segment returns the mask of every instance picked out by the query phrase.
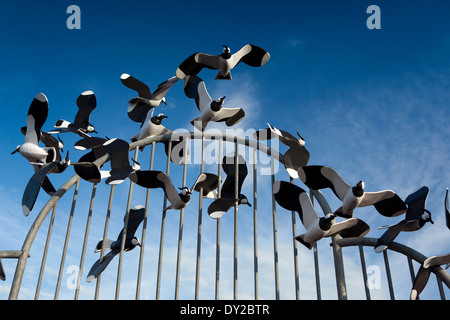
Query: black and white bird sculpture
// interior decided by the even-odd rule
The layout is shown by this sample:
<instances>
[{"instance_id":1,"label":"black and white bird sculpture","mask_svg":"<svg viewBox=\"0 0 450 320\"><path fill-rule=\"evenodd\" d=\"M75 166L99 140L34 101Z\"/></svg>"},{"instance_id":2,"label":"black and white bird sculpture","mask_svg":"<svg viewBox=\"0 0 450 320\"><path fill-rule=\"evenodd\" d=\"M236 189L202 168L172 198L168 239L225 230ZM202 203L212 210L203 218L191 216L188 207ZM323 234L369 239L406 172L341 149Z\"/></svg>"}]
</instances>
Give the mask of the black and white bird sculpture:
<instances>
[{"instance_id":1,"label":"black and white bird sculpture","mask_svg":"<svg viewBox=\"0 0 450 320\"><path fill-rule=\"evenodd\" d=\"M185 78L184 87L184 91L186 96L195 100L196 105L200 112L200 116L192 120L191 124L200 131L204 131L207 125L210 121L217 122L224 122L228 126L232 126L238 123L245 117L245 111L241 108L224 108L222 106L226 97L224 96L215 100L211 98L202 79L194 75L190 75Z\"/></svg>"},{"instance_id":2,"label":"black and white bird sculpture","mask_svg":"<svg viewBox=\"0 0 450 320\"><path fill-rule=\"evenodd\" d=\"M54 147L40 147L39 145L41 134L41 129L47 118L48 114L48 102L47 98L44 94L40 93L33 100L29 108L27 118L27 122L25 138L23 144L16 147L16 148L11 154L18 152L32 164L38 167L50 162L55 161L56 157L56 151Z\"/></svg>"},{"instance_id":3,"label":"black and white bird sculpture","mask_svg":"<svg viewBox=\"0 0 450 320\"><path fill-rule=\"evenodd\" d=\"M324 217L319 217L313 206L310 198L307 192L301 188L293 184L280 180L274 182L273 189L274 197L277 203L286 210L297 212L306 230L306 233L296 236L295 239L311 250L316 242L325 237L331 236L356 225L359 219L355 218L350 218L338 223L334 221L335 215L331 213L328 214Z\"/></svg>"},{"instance_id":4,"label":"black and white bird sculpture","mask_svg":"<svg viewBox=\"0 0 450 320\"><path fill-rule=\"evenodd\" d=\"M265 64L270 58L270 54L263 49L254 45L248 44L232 55L229 46L224 46L223 51L221 55L211 55L198 52L193 54L180 64L176 71L176 76L181 79L183 79L189 75L196 75L204 68L219 70L216 76L216 79L224 79L231 80L232 77L230 71L234 68L241 62L253 67L259 67Z\"/></svg>"},{"instance_id":5,"label":"black and white bird sculpture","mask_svg":"<svg viewBox=\"0 0 450 320\"><path fill-rule=\"evenodd\" d=\"M122 243L124 234L125 232L126 236L124 246L124 250L125 252L133 250L137 246L141 246L139 238L135 236L136 231L143 220L145 216L145 208L140 205L129 210L128 221L126 224L126 214L124 217L124 223L126 226L126 230L124 225L124 227L115 241L104 239L99 241L94 252L101 252L103 247L104 251L109 250L109 252L94 263L89 272L86 281L89 283L96 279L105 269L116 255L120 253Z\"/></svg>"},{"instance_id":6,"label":"black and white bird sculpture","mask_svg":"<svg viewBox=\"0 0 450 320\"><path fill-rule=\"evenodd\" d=\"M359 207L363 207L373 205L378 212L384 216L389 217L394 217L406 212L407 207L401 198L394 192L390 190L386 190L375 192L366 192L364 182L360 181L353 187L348 184L333 168L325 166L306 166L298 169L298 174L301 181L311 189L316 190L330 188L334 193L343 203L334 213L338 216L349 218L353 216L353 210Z\"/></svg>"},{"instance_id":7,"label":"black and white bird sculpture","mask_svg":"<svg viewBox=\"0 0 450 320\"><path fill-rule=\"evenodd\" d=\"M268 123L267 124L269 128L260 130L254 133L254 138L257 140L267 140L277 138L280 142L289 147L289 149L285 152L283 156L284 160L284 165L288 174L291 178L295 179L299 177L297 171L299 167L307 166L310 158L310 153L305 147L305 139L297 132L299 139L294 136L288 132L278 129Z\"/></svg>"},{"instance_id":8,"label":"black and white bird sculpture","mask_svg":"<svg viewBox=\"0 0 450 320\"><path fill-rule=\"evenodd\" d=\"M218 175L210 173L204 173L205 175L206 176L204 180L196 184L194 188L194 191L200 192L202 189L202 197L207 198L213 199L217 199L218 195L219 179Z\"/></svg>"},{"instance_id":9,"label":"black and white bird sculpture","mask_svg":"<svg viewBox=\"0 0 450 320\"><path fill-rule=\"evenodd\" d=\"M432 256L426 259L419 269L415 278L411 292L410 297L411 300L416 300L419 295L425 287L428 281L433 268L434 267L446 264L445 269L448 269L450 266L450 253L444 255L436 256Z\"/></svg>"},{"instance_id":10,"label":"black and white bird sculpture","mask_svg":"<svg viewBox=\"0 0 450 320\"><path fill-rule=\"evenodd\" d=\"M182 209L187 206L190 200L192 192L196 187L196 185L200 183L206 179L207 175L203 173L200 174L196 180L191 188L184 186L180 188L181 192L179 194L173 184L171 179L165 172L152 170L144 170L142 171L135 171L130 174L130 180L142 187L147 188L162 188L166 196L170 203L171 204L162 210L165 211L171 209L178 210Z\"/></svg>"},{"instance_id":11,"label":"black and white bird sculpture","mask_svg":"<svg viewBox=\"0 0 450 320\"><path fill-rule=\"evenodd\" d=\"M98 183L104 178L109 178L109 172L100 170L101 166L97 166L93 163L107 153L103 149L103 144L109 140L107 139L96 137L89 137L80 140L75 143L74 148L78 150L82 151L90 149L90 151L82 156L80 158L78 162L83 163L90 163L94 165L90 166L82 165L78 166L74 166L75 172L83 179L89 182L94 183Z\"/></svg>"},{"instance_id":12,"label":"black and white bird sculpture","mask_svg":"<svg viewBox=\"0 0 450 320\"><path fill-rule=\"evenodd\" d=\"M222 163L222 168L226 174L226 178L221 188L221 192L220 197L211 203L208 208L208 213L211 218L217 219L223 216L229 209L237 204L244 204L251 206L246 196L241 193L242 186L248 173L247 165L245 160L239 153L236 158L235 153L230 153L223 158ZM238 197L236 200L236 181L237 183L237 193ZM238 174L236 178L236 167L237 165Z\"/></svg>"},{"instance_id":13,"label":"black and white bird sculpture","mask_svg":"<svg viewBox=\"0 0 450 320\"><path fill-rule=\"evenodd\" d=\"M407 209L405 219L394 225L380 227L380 229L388 228L383 235L378 239L374 249L377 253L384 251L395 239L401 231L415 231L420 229L428 222L433 223L430 212L425 208L427 199L429 192L429 188L425 186L410 195L405 199L405 204L407 205Z\"/></svg>"},{"instance_id":14,"label":"black and white bird sculpture","mask_svg":"<svg viewBox=\"0 0 450 320\"><path fill-rule=\"evenodd\" d=\"M167 104L165 100L165 96L168 91L179 79L175 76L159 84L153 95L147 85L139 80L128 74L125 73L121 75L121 82L127 87L137 92L139 96L129 100L129 104L127 112L130 119L139 123L143 123L147 117L149 110L158 107L162 103Z\"/></svg>"},{"instance_id":15,"label":"black and white bird sculpture","mask_svg":"<svg viewBox=\"0 0 450 320\"><path fill-rule=\"evenodd\" d=\"M134 163L131 167L129 160L130 159L129 154L130 147L127 141L115 138L109 140L103 144L103 150L110 155L111 159L110 160L111 171L109 172L109 176L105 182L110 185L116 185L121 183L128 178L131 173L140 170L140 166L137 162L132 159Z\"/></svg>"},{"instance_id":16,"label":"black and white bird sculpture","mask_svg":"<svg viewBox=\"0 0 450 320\"><path fill-rule=\"evenodd\" d=\"M71 122L61 119L56 122L54 127L57 128L48 132L52 134L67 132L73 132L83 137L90 137L89 133L97 133L93 125L89 122L90 116L92 112L96 107L97 103L95 95L93 91L88 90L80 94L76 101L79 110L78 111L73 122Z\"/></svg>"}]
</instances>

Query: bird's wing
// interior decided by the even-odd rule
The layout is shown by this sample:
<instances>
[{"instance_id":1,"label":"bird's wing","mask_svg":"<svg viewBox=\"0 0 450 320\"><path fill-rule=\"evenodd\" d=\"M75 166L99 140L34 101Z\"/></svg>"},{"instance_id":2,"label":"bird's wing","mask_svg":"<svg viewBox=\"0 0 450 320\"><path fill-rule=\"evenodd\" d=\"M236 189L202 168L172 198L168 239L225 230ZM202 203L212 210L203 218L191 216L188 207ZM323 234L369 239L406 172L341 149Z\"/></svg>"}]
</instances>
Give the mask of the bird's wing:
<instances>
[{"instance_id":1,"label":"bird's wing","mask_svg":"<svg viewBox=\"0 0 450 320\"><path fill-rule=\"evenodd\" d=\"M406 213L406 219L409 220L413 220L417 219L424 213L427 197L429 193L429 188L425 186L415 192L411 194L405 199L405 203L406 203L408 207Z\"/></svg>"},{"instance_id":2,"label":"bird's wing","mask_svg":"<svg viewBox=\"0 0 450 320\"><path fill-rule=\"evenodd\" d=\"M164 189L164 183L160 180L158 178L158 174L162 172L160 171L148 170L142 170L134 172L130 175L130 179L136 184L145 188L160 188Z\"/></svg>"},{"instance_id":3,"label":"bird's wing","mask_svg":"<svg viewBox=\"0 0 450 320\"><path fill-rule=\"evenodd\" d=\"M445 215L447 228L450 229L450 208L448 194L448 187L447 189L445 199L444 201L445 205Z\"/></svg>"},{"instance_id":4,"label":"bird's wing","mask_svg":"<svg viewBox=\"0 0 450 320\"><path fill-rule=\"evenodd\" d=\"M418 272L414 281L412 290L410 295L410 299L412 300L416 300L417 296L422 292L426 285L428 281L429 277L431 273L431 270L423 267L424 266L421 266Z\"/></svg>"},{"instance_id":5,"label":"bird's wing","mask_svg":"<svg viewBox=\"0 0 450 320\"><path fill-rule=\"evenodd\" d=\"M201 53L200 52L195 55L195 62L203 66L204 67L211 69L216 69L216 70L220 68L220 56L218 55L212 55Z\"/></svg>"},{"instance_id":6,"label":"bird's wing","mask_svg":"<svg viewBox=\"0 0 450 320\"><path fill-rule=\"evenodd\" d=\"M306 192L305 190L291 183L284 181L276 180L273 185L273 191L274 197L277 203L282 207L287 210L292 211L297 211L301 216L301 207L299 198L300 194Z\"/></svg>"},{"instance_id":7,"label":"bird's wing","mask_svg":"<svg viewBox=\"0 0 450 320\"><path fill-rule=\"evenodd\" d=\"M365 236L370 230L370 226L362 220L358 219L355 225L348 228L344 230L340 231L340 235L342 238L361 237Z\"/></svg>"},{"instance_id":8,"label":"bird's wing","mask_svg":"<svg viewBox=\"0 0 450 320\"><path fill-rule=\"evenodd\" d=\"M305 167L308 163L310 158L310 152L303 147L297 148L291 148L283 155L284 159L284 165L289 175L294 179L299 178L297 170L301 167Z\"/></svg>"},{"instance_id":9,"label":"bird's wing","mask_svg":"<svg viewBox=\"0 0 450 320\"><path fill-rule=\"evenodd\" d=\"M248 169L244 158L240 154L236 157L230 154L225 156L222 161L222 167L227 176L224 183L222 187L222 195L229 193L234 198L235 186L235 174L236 162L237 160L239 165L238 170L238 193L240 193L243 183L248 173Z\"/></svg>"},{"instance_id":10,"label":"bird's wing","mask_svg":"<svg viewBox=\"0 0 450 320\"><path fill-rule=\"evenodd\" d=\"M273 132L270 128L265 128L267 129L261 129L257 131L253 134L254 139L259 140L269 140L275 137L274 133Z\"/></svg>"},{"instance_id":11,"label":"bird's wing","mask_svg":"<svg viewBox=\"0 0 450 320\"><path fill-rule=\"evenodd\" d=\"M299 201L302 209L303 215L303 217L302 221L306 229L308 229L319 217L313 206L310 198L308 194L309 193L304 192L299 195Z\"/></svg>"},{"instance_id":12,"label":"bird's wing","mask_svg":"<svg viewBox=\"0 0 450 320\"><path fill-rule=\"evenodd\" d=\"M247 44L238 51L232 55L233 63L232 67L236 66L241 61L250 66L255 67L259 67L265 64L270 58L270 54L265 50L255 45Z\"/></svg>"},{"instance_id":13,"label":"bird's wing","mask_svg":"<svg viewBox=\"0 0 450 320\"><path fill-rule=\"evenodd\" d=\"M205 173L200 173L193 185L191 189L189 190L196 190L197 186L203 183L205 183L208 177L209 176Z\"/></svg>"},{"instance_id":14,"label":"bird's wing","mask_svg":"<svg viewBox=\"0 0 450 320\"><path fill-rule=\"evenodd\" d=\"M97 166L92 163L86 162L83 161L82 164L73 164L76 174L82 178L82 179L92 183L99 183L102 179L103 177L101 172ZM93 151L92 151L87 154L84 156L89 156L93 155Z\"/></svg>"},{"instance_id":15,"label":"bird's wing","mask_svg":"<svg viewBox=\"0 0 450 320\"><path fill-rule=\"evenodd\" d=\"M196 60L196 59L198 52L193 54L183 61L179 66L176 71L176 76L180 79L185 79L186 76L191 75L196 75L205 67L209 68L209 66L204 65L196 61Z\"/></svg>"},{"instance_id":16,"label":"bird's wing","mask_svg":"<svg viewBox=\"0 0 450 320\"><path fill-rule=\"evenodd\" d=\"M206 177L203 181L199 182L196 183L193 189L194 190L198 192L203 188L203 196L205 196L210 192L215 189L218 188L219 180L219 179L218 175L210 173L203 173L207 176Z\"/></svg>"},{"instance_id":17,"label":"bird's wing","mask_svg":"<svg viewBox=\"0 0 450 320\"><path fill-rule=\"evenodd\" d=\"M139 97L147 99L150 99L151 95L151 92L148 86L144 83L139 80L128 74L125 73L121 75L121 82L127 87L138 92Z\"/></svg>"},{"instance_id":18,"label":"bird's wing","mask_svg":"<svg viewBox=\"0 0 450 320\"><path fill-rule=\"evenodd\" d=\"M384 191L372 192L365 192L362 200L359 206L363 207L365 206L374 205L377 211L384 216L389 217L393 217L397 216L406 212L407 208L405 202L394 192L390 190L382 190Z\"/></svg>"},{"instance_id":19,"label":"bird's wing","mask_svg":"<svg viewBox=\"0 0 450 320\"><path fill-rule=\"evenodd\" d=\"M127 227L127 238L134 237L136 231L140 224L143 220L145 215L145 207L141 206L137 206L131 209L130 209Z\"/></svg>"},{"instance_id":20,"label":"bird's wing","mask_svg":"<svg viewBox=\"0 0 450 320\"><path fill-rule=\"evenodd\" d=\"M153 99L158 99L158 100L163 98L171 87L178 81L178 77L174 76L169 79L165 81L158 85L157 89L154 92L151 97Z\"/></svg>"},{"instance_id":21,"label":"bird's wing","mask_svg":"<svg viewBox=\"0 0 450 320\"><path fill-rule=\"evenodd\" d=\"M377 252L381 252L387 248L391 242L395 240L395 239L398 235L403 229L407 222L407 220L405 219L394 225L389 227L379 239L378 239L374 249L376 253Z\"/></svg>"},{"instance_id":22,"label":"bird's wing","mask_svg":"<svg viewBox=\"0 0 450 320\"><path fill-rule=\"evenodd\" d=\"M301 167L297 170L300 180L311 189L317 190L326 188L330 188L340 200L343 200L348 190L351 186L341 178L341 176L332 168L324 166L317 166L309 166Z\"/></svg>"},{"instance_id":23,"label":"bird's wing","mask_svg":"<svg viewBox=\"0 0 450 320\"><path fill-rule=\"evenodd\" d=\"M236 124L241 121L245 117L245 113L243 109L241 108L222 108L218 111L214 113L213 121L217 122L221 122L225 121L227 126L232 126Z\"/></svg>"},{"instance_id":24,"label":"bird's wing","mask_svg":"<svg viewBox=\"0 0 450 320\"><path fill-rule=\"evenodd\" d=\"M28 216L32 209L36 200L41 186L44 180L48 174L52 172L58 164L59 162L55 161L47 164L43 166L33 174L28 183L24 191L22 199L22 208L24 216Z\"/></svg>"},{"instance_id":25,"label":"bird's wing","mask_svg":"<svg viewBox=\"0 0 450 320\"><path fill-rule=\"evenodd\" d=\"M432 256L426 259L423 264L424 268L428 268L434 266L439 266L441 265L450 263L450 253L447 254L438 256Z\"/></svg>"},{"instance_id":26,"label":"bird's wing","mask_svg":"<svg viewBox=\"0 0 450 320\"><path fill-rule=\"evenodd\" d=\"M96 279L106 268L112 260L120 251L121 250L112 250L102 257L104 258L102 258L97 260L91 268L86 279L87 282L89 283Z\"/></svg>"},{"instance_id":27,"label":"bird's wing","mask_svg":"<svg viewBox=\"0 0 450 320\"><path fill-rule=\"evenodd\" d=\"M74 148L81 151L98 147L102 145L109 140L107 140L107 139L95 137L87 137L89 138L84 138L80 140L79 140L74 144Z\"/></svg>"},{"instance_id":28,"label":"bird's wing","mask_svg":"<svg viewBox=\"0 0 450 320\"><path fill-rule=\"evenodd\" d=\"M346 219L343 221L335 223L332 224L330 228L327 232L326 236L331 236L335 234L340 233L353 227L357 225L358 221L358 219L356 218L348 218L350 219Z\"/></svg>"},{"instance_id":29,"label":"bird's wing","mask_svg":"<svg viewBox=\"0 0 450 320\"><path fill-rule=\"evenodd\" d=\"M209 205L208 209L208 213L211 218L217 219L221 217L232 207L236 204L236 200L235 199L227 198L219 198L214 201Z\"/></svg>"},{"instance_id":30,"label":"bird's wing","mask_svg":"<svg viewBox=\"0 0 450 320\"><path fill-rule=\"evenodd\" d=\"M204 81L200 78L194 75L190 75L185 78L184 85L184 91L186 96L195 100L198 110L202 111L210 106L212 99L209 94L206 88Z\"/></svg>"},{"instance_id":31,"label":"bird's wing","mask_svg":"<svg viewBox=\"0 0 450 320\"><path fill-rule=\"evenodd\" d=\"M4 270L1 260L0 258L0 280L6 281L4 280L6 280L6 276Z\"/></svg>"},{"instance_id":32,"label":"bird's wing","mask_svg":"<svg viewBox=\"0 0 450 320\"><path fill-rule=\"evenodd\" d=\"M92 112L96 107L97 104L96 99L94 92L90 91L85 91L77 98L76 103L79 109L76 115L74 122L75 125L82 128L87 128L89 121L90 116Z\"/></svg>"},{"instance_id":33,"label":"bird's wing","mask_svg":"<svg viewBox=\"0 0 450 320\"><path fill-rule=\"evenodd\" d=\"M48 102L47 98L43 93L39 93L33 100L29 108L27 119L27 128L25 136L25 142L32 143L38 145L39 141L40 141L41 129L47 118L48 114Z\"/></svg>"},{"instance_id":34,"label":"bird's wing","mask_svg":"<svg viewBox=\"0 0 450 320\"><path fill-rule=\"evenodd\" d=\"M103 144L103 150L107 153L111 155L111 168L113 172L115 170L122 171L122 169L127 169L132 166L129 165L129 143L121 139L114 138L107 141Z\"/></svg>"}]
</instances>

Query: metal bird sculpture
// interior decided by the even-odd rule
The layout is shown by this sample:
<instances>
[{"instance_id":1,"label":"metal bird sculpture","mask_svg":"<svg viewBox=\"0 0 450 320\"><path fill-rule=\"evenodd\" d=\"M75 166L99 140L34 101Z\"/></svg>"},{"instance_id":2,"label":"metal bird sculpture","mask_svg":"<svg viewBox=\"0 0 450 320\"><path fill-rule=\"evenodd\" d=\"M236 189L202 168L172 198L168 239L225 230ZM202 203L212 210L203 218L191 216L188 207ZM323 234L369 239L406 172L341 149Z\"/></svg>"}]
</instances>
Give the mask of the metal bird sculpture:
<instances>
[{"instance_id":1,"label":"metal bird sculpture","mask_svg":"<svg viewBox=\"0 0 450 320\"><path fill-rule=\"evenodd\" d=\"M356 225L359 220L356 218L350 218L340 222L334 222L335 214L330 213L323 217L319 217L313 206L310 198L307 192L301 188L293 184L283 181L274 181L273 190L274 198L279 205L287 210L293 211L297 212L306 230L306 233L296 236L295 239L311 250L316 242L325 237L331 236L344 230L352 227Z\"/></svg>"},{"instance_id":2,"label":"metal bird sculpture","mask_svg":"<svg viewBox=\"0 0 450 320\"><path fill-rule=\"evenodd\" d=\"M223 50L221 55L211 55L199 52L193 54L180 64L176 71L176 76L181 79L185 79L186 76L191 75L196 75L204 68L219 70L216 76L216 79L221 79L232 80L231 71L234 68L241 62L253 67L259 67L265 64L270 58L270 54L263 49L255 45L247 44L234 54L231 54L230 48L224 45Z\"/></svg>"},{"instance_id":3,"label":"metal bird sculpture","mask_svg":"<svg viewBox=\"0 0 450 320\"><path fill-rule=\"evenodd\" d=\"M314 190L330 188L334 193L343 203L334 213L338 216L348 218L353 216L353 210L359 207L374 205L375 209L383 216L394 217L406 212L406 206L402 199L397 194L390 190L386 190L375 192L366 192L364 182L360 181L353 187L348 184L333 168L325 166L306 166L298 169L297 171L300 179L305 185Z\"/></svg>"},{"instance_id":4,"label":"metal bird sculpture","mask_svg":"<svg viewBox=\"0 0 450 320\"><path fill-rule=\"evenodd\" d=\"M217 219L221 217L232 207L237 203L238 205L245 204L251 206L246 196L241 193L242 186L248 173L247 165L244 158L239 153L236 158L232 152L231 154L225 156L222 161L222 167L227 176L221 188L221 193L220 197L211 203L208 208L208 213L211 218ZM236 182L237 184L237 193L238 197L236 200ZM238 170L238 174L236 177L236 168Z\"/></svg>"},{"instance_id":5,"label":"metal bird sculpture","mask_svg":"<svg viewBox=\"0 0 450 320\"><path fill-rule=\"evenodd\" d=\"M48 132L52 134L58 133L71 132L75 133L82 137L90 137L89 133L97 133L93 125L89 122L90 116L92 112L96 107L97 103L95 95L93 91L88 90L80 94L76 101L78 107L78 111L73 122L70 122L62 119L58 120L55 124L55 129Z\"/></svg>"},{"instance_id":6,"label":"metal bird sculpture","mask_svg":"<svg viewBox=\"0 0 450 320\"><path fill-rule=\"evenodd\" d=\"M135 171L130 175L130 179L138 185L147 188L162 188L167 198L171 204L167 207L163 209L165 211L171 209L179 210L187 206L190 200L191 195L193 191L199 183L203 182L207 177L207 175L203 173L200 174L196 180L191 188L184 186L180 188L181 192L179 194L177 191L168 175L161 171L147 170L145 171Z\"/></svg>"},{"instance_id":7,"label":"metal bird sculpture","mask_svg":"<svg viewBox=\"0 0 450 320\"><path fill-rule=\"evenodd\" d=\"M268 123L269 128L260 130L254 133L254 138L257 140L267 140L277 138L280 142L289 147L288 151L285 152L283 156L284 160L284 165L288 174L294 179L299 178L297 170L301 167L307 166L310 158L310 153L305 147L305 141L297 131L297 134L300 139L297 138L288 132L278 129Z\"/></svg>"},{"instance_id":8,"label":"metal bird sculpture","mask_svg":"<svg viewBox=\"0 0 450 320\"><path fill-rule=\"evenodd\" d=\"M222 106L226 97L222 97L215 100L211 98L206 88L204 81L195 75L190 75L185 78L184 87L184 91L186 96L195 100L196 105L200 112L200 116L192 120L191 124L200 131L204 131L210 121L217 122L224 122L228 126L232 126L238 123L245 117L245 111L241 108L224 108Z\"/></svg>"},{"instance_id":9,"label":"metal bird sculpture","mask_svg":"<svg viewBox=\"0 0 450 320\"><path fill-rule=\"evenodd\" d=\"M408 207L406 212L405 219L394 225L380 227L380 229L388 228L387 229L384 234L378 239L374 249L378 253L384 251L388 247L391 242L393 242L400 232L404 231L408 232L419 230L428 222L434 223L431 218L431 214L425 207L427 197L429 193L429 188L424 186L415 192L411 194L405 199L405 203Z\"/></svg>"},{"instance_id":10,"label":"metal bird sculpture","mask_svg":"<svg viewBox=\"0 0 450 320\"><path fill-rule=\"evenodd\" d=\"M125 239L124 250L125 252L133 250L137 246L141 246L140 241L135 235L136 231L143 220L145 215L145 208L142 206L137 206L129 210L128 221L126 221L127 214L124 217L124 227L115 241L104 239L98 242L95 252L100 252L102 249L110 251L108 253L96 261L89 271L86 281L89 283L96 279L106 268L115 256L120 253L122 242L125 233Z\"/></svg>"}]
</instances>

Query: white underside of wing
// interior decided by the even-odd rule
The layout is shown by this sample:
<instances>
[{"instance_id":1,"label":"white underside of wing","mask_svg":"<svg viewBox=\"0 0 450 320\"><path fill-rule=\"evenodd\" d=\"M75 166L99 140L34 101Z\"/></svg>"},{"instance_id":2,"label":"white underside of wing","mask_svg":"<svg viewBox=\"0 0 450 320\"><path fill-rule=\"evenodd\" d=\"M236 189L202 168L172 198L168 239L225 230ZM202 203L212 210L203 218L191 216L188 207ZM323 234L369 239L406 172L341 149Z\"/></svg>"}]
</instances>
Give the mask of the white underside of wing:
<instances>
[{"instance_id":1,"label":"white underside of wing","mask_svg":"<svg viewBox=\"0 0 450 320\"><path fill-rule=\"evenodd\" d=\"M365 192L362 200L359 206L363 207L372 205L380 201L386 199L391 198L396 194L391 190L382 190L384 191L372 192Z\"/></svg>"},{"instance_id":2,"label":"white underside of wing","mask_svg":"<svg viewBox=\"0 0 450 320\"><path fill-rule=\"evenodd\" d=\"M336 193L342 202L351 186L344 180L342 178L335 170L329 167L323 167L321 170L322 175L329 180L334 186Z\"/></svg>"}]
</instances>

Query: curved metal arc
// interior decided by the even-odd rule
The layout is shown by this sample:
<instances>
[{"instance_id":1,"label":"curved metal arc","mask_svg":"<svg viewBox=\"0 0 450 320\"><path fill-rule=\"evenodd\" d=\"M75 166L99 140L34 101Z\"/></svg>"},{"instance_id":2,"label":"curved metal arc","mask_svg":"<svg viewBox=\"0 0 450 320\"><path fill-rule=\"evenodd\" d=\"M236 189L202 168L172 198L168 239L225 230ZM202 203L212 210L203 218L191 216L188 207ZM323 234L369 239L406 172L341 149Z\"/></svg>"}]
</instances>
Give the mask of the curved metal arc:
<instances>
[{"instance_id":1,"label":"curved metal arc","mask_svg":"<svg viewBox=\"0 0 450 320\"><path fill-rule=\"evenodd\" d=\"M77 183L81 178L76 174L64 183L46 203L37 216L26 237L22 246L21 253L17 263L15 272L9 295L9 300L17 300L29 252L38 231L52 208L57 204L61 197ZM218 133L203 133L189 132L184 135L189 135L190 139L200 139L203 137L210 140L221 139L227 142L234 142L251 147L263 152L272 157L274 157L280 162L284 163L284 159L281 154L258 142L256 140ZM142 146L146 146L154 142L163 142L172 138L172 133L160 136L152 137L143 139L130 144L130 151ZM93 162L99 167L111 159L109 154L107 154ZM184 134L179 134L181 137Z\"/></svg>"},{"instance_id":2,"label":"curved metal arc","mask_svg":"<svg viewBox=\"0 0 450 320\"><path fill-rule=\"evenodd\" d=\"M405 255L409 257L417 262L422 265L427 258L426 256L409 247L402 244L396 242L392 242L388 249L399 253ZM337 240L336 243L341 247L356 246L360 245L365 246L375 247L378 239L367 237L358 238L354 238L342 238ZM450 275L444 270L440 267L433 267L432 272L450 288Z\"/></svg>"}]
</instances>

